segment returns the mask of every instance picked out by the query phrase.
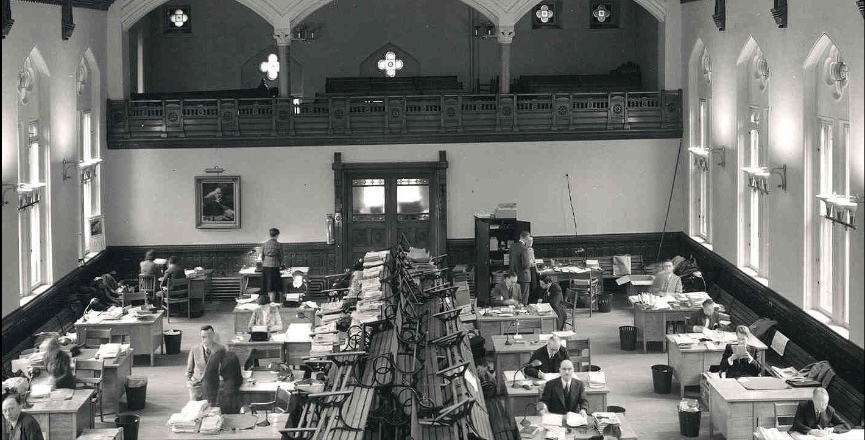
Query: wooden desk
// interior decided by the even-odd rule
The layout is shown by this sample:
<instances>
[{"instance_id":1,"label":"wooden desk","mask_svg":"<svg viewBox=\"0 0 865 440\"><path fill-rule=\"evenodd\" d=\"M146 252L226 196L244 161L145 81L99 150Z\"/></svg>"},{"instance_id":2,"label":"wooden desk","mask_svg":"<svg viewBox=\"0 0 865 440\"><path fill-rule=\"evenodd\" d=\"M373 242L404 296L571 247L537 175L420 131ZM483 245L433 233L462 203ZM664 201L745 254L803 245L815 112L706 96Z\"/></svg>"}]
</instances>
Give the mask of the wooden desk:
<instances>
[{"instance_id":1,"label":"wooden desk","mask_svg":"<svg viewBox=\"0 0 865 440\"><path fill-rule=\"evenodd\" d=\"M126 378L131 375L132 367L132 354L127 354L114 358L106 359L104 363L103 378L103 407L107 415L108 413L120 414L119 402L125 391ZM75 359L93 359L98 349L82 349L81 352Z\"/></svg>"},{"instance_id":2,"label":"wooden desk","mask_svg":"<svg viewBox=\"0 0 865 440\"><path fill-rule=\"evenodd\" d=\"M251 378L255 379L255 383L245 380L239 389L241 405L246 405L257 402L257 403L266 402L274 400L276 390L281 387L284 389L293 382L283 382L277 381L277 373L274 371L249 371Z\"/></svg>"},{"instance_id":3,"label":"wooden desk","mask_svg":"<svg viewBox=\"0 0 865 440\"><path fill-rule=\"evenodd\" d=\"M279 311L283 324L285 330L290 323L299 322L309 322L315 327L320 320L316 315L317 309L301 308L290 308L280 306ZM236 306L232 313L234 318L234 333L247 333L249 321L252 317L253 311L248 309L238 309ZM301 317L298 317L298 312L303 312Z\"/></svg>"},{"instance_id":4,"label":"wooden desk","mask_svg":"<svg viewBox=\"0 0 865 440\"><path fill-rule=\"evenodd\" d=\"M556 330L556 323L557 317L555 313L544 315L538 315L534 313L524 314L520 314L513 316L495 316L488 313L484 315L477 313L477 325L481 335L485 338L485 348L492 351L494 348L491 336L496 335L503 335L507 332L512 332L518 330L520 334L526 334L551 333ZM519 321L519 326L514 326L510 325L515 321Z\"/></svg>"},{"instance_id":5,"label":"wooden desk","mask_svg":"<svg viewBox=\"0 0 865 440\"><path fill-rule=\"evenodd\" d=\"M171 431L170 427L165 426L165 440L218 440L222 439L255 440L281 439L281 434L278 429L283 428L288 418L288 414L268 414L271 425L263 427L256 426L252 429L239 430L233 431L221 431L217 434L185 433L175 433ZM222 416L227 419L238 417L247 417L243 414L228 414ZM264 414L258 414L258 419L263 420Z\"/></svg>"},{"instance_id":6,"label":"wooden desk","mask_svg":"<svg viewBox=\"0 0 865 440\"><path fill-rule=\"evenodd\" d=\"M538 379L530 378L529 380L532 384L528 390L521 386L516 388L513 387L513 381L516 371L502 371L502 375L505 386L504 393L507 397L509 407L512 415L523 415L523 411L526 411L528 415L537 415L536 409L533 405L530 409L526 410L527 405L532 403L536 404L540 399L542 388L535 384L547 382L542 379ZM588 372L576 372L574 376L585 384L586 396L589 403L590 412L605 412L607 407L607 395L611 391L607 384L601 387L590 387L588 380ZM523 376L521 372L518 377L523 384ZM557 380L560 378L557 377L549 380Z\"/></svg>"},{"instance_id":7,"label":"wooden desk","mask_svg":"<svg viewBox=\"0 0 865 440\"><path fill-rule=\"evenodd\" d=\"M758 426L773 427L775 421L774 402L796 402L811 399L813 388L791 388L776 390L747 390L735 379L728 379L708 378L706 382L708 390L708 406L710 411L709 426L709 433L711 438L716 426L727 440L750 440ZM781 379L770 378L781 381Z\"/></svg>"},{"instance_id":8,"label":"wooden desk","mask_svg":"<svg viewBox=\"0 0 865 440\"><path fill-rule=\"evenodd\" d=\"M75 440L123 440L123 432L122 428L100 428L98 429L85 429L84 432Z\"/></svg>"},{"instance_id":9,"label":"wooden desk","mask_svg":"<svg viewBox=\"0 0 865 440\"><path fill-rule=\"evenodd\" d=\"M492 339L494 350L494 359L495 371L517 370L528 363L533 352L547 343L546 339L540 340L540 334L526 334L520 335L520 339L516 339L512 336L493 335L486 338ZM566 341L576 337L576 335L565 339L565 345L567 345ZM512 344L508 346L506 343L509 339Z\"/></svg>"},{"instance_id":10,"label":"wooden desk","mask_svg":"<svg viewBox=\"0 0 865 440\"><path fill-rule=\"evenodd\" d=\"M239 340L236 338L226 343L227 349L236 353L240 362L241 367L244 366L253 349L257 350L264 358L278 358L282 361L290 365L299 365L303 364L302 358L308 356L310 352L312 339L308 335L308 331L305 338L302 338L297 335L289 336L284 332L271 333L270 340L258 342L248 341L248 334L243 334ZM302 324L294 324L300 327L301 336L304 330L308 328Z\"/></svg>"},{"instance_id":11,"label":"wooden desk","mask_svg":"<svg viewBox=\"0 0 865 440\"><path fill-rule=\"evenodd\" d=\"M100 322L86 322L81 319L75 323L76 332L80 335L88 329L97 329L112 328L112 335L128 335L135 354L147 354L150 358L150 365L154 366L154 350L159 347L164 355L163 338L163 323L164 311L160 310L151 317L145 320L139 320L127 314L118 320L104 320Z\"/></svg>"},{"instance_id":12,"label":"wooden desk","mask_svg":"<svg viewBox=\"0 0 865 440\"><path fill-rule=\"evenodd\" d=\"M93 389L80 389L74 391L71 400L53 400L32 402L33 407L22 410L33 416L40 425L45 440L67 440L74 439L86 429L94 427L94 412L90 400ZM4 417L3 420L3 432L5 438L10 429Z\"/></svg>"},{"instance_id":13,"label":"wooden desk","mask_svg":"<svg viewBox=\"0 0 865 440\"><path fill-rule=\"evenodd\" d=\"M261 278L263 272L257 272L253 266L248 268L243 268L239 271L240 281L240 286L239 297L245 293L248 287L250 278ZM292 273L295 271L300 271L304 273L304 277L307 278L309 271L309 267L291 267L281 271L281 278L285 288L285 283L292 278Z\"/></svg>"},{"instance_id":14,"label":"wooden desk","mask_svg":"<svg viewBox=\"0 0 865 440\"><path fill-rule=\"evenodd\" d=\"M668 346L668 365L673 366L673 374L680 384L680 395L684 398L684 386L699 385L701 373L709 371L710 366L719 364L726 346L726 342L715 342L716 348L710 349L705 342L697 342L689 348L681 348L674 340L674 335L666 335ZM761 365L765 365L765 355L767 346L751 334L747 342L757 350L757 360ZM735 332L723 332L727 335L735 336Z\"/></svg>"},{"instance_id":15,"label":"wooden desk","mask_svg":"<svg viewBox=\"0 0 865 440\"><path fill-rule=\"evenodd\" d=\"M647 308L641 303L634 303L634 325L637 331L637 338L642 339L643 345L643 354L647 351L647 342L663 342L663 351L667 350L666 343L667 323L673 321L684 323L694 312L701 309L701 307L675 308L665 309Z\"/></svg>"},{"instance_id":16,"label":"wooden desk","mask_svg":"<svg viewBox=\"0 0 865 440\"><path fill-rule=\"evenodd\" d=\"M636 433L633 428L622 413L617 413L620 422L620 426L622 433L621 440L637 440L638 438ZM599 434L596 429L587 429L586 432L582 432L578 429L573 429L564 437L568 440L577 439L588 439ZM535 425L543 427L541 423L543 417L537 416L529 416L525 418ZM518 428L521 427L520 423L524 417L515 417L516 423ZM543 439L543 434L537 434L535 439Z\"/></svg>"}]
</instances>

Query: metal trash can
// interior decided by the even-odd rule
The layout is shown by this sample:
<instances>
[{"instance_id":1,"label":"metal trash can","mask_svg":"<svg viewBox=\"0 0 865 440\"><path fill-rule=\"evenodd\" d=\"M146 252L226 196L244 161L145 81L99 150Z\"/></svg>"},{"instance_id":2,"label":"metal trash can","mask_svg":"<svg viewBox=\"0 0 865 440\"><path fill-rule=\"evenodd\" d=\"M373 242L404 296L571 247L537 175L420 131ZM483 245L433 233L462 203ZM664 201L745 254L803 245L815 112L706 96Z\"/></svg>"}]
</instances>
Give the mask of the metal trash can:
<instances>
[{"instance_id":1,"label":"metal trash can","mask_svg":"<svg viewBox=\"0 0 865 440\"><path fill-rule=\"evenodd\" d=\"M671 392L672 372L673 370L671 366L667 365L654 365L650 368L652 369L653 384L654 392L660 394L670 394Z\"/></svg>"},{"instance_id":2,"label":"metal trash can","mask_svg":"<svg viewBox=\"0 0 865 440\"><path fill-rule=\"evenodd\" d=\"M123 414L125 415L120 415L115 418L115 423L117 427L123 429L123 436L124 440L138 440L138 430L140 421L140 417L135 414Z\"/></svg>"},{"instance_id":3,"label":"metal trash can","mask_svg":"<svg viewBox=\"0 0 865 440\"><path fill-rule=\"evenodd\" d=\"M146 398L147 378L139 376L128 376L125 387L127 399L127 409L132 410L145 409Z\"/></svg>"},{"instance_id":4,"label":"metal trash can","mask_svg":"<svg viewBox=\"0 0 865 440\"><path fill-rule=\"evenodd\" d=\"M612 306L612 293L605 293L598 296L598 301L597 299L598 307L598 312L605 313L611 312Z\"/></svg>"},{"instance_id":5,"label":"metal trash can","mask_svg":"<svg viewBox=\"0 0 865 440\"><path fill-rule=\"evenodd\" d=\"M620 413L624 414L626 413L626 409L624 407L612 405L608 405L607 408L607 412Z\"/></svg>"},{"instance_id":6,"label":"metal trash can","mask_svg":"<svg viewBox=\"0 0 865 440\"><path fill-rule=\"evenodd\" d=\"M680 434L687 437L698 437L699 435L701 418L701 412L698 403L695 399L683 399L678 406L678 413L680 428Z\"/></svg>"},{"instance_id":7,"label":"metal trash can","mask_svg":"<svg viewBox=\"0 0 865 440\"><path fill-rule=\"evenodd\" d=\"M181 350L182 331L178 330L172 329L163 332L164 341L166 354L179 354Z\"/></svg>"},{"instance_id":8,"label":"metal trash can","mask_svg":"<svg viewBox=\"0 0 865 440\"><path fill-rule=\"evenodd\" d=\"M636 326L619 326L620 346L621 350L632 351L636 350L637 336Z\"/></svg>"},{"instance_id":9,"label":"metal trash can","mask_svg":"<svg viewBox=\"0 0 865 440\"><path fill-rule=\"evenodd\" d=\"M585 372L594 372L601 371L601 367L596 365L586 365L582 367L582 371Z\"/></svg>"}]
</instances>

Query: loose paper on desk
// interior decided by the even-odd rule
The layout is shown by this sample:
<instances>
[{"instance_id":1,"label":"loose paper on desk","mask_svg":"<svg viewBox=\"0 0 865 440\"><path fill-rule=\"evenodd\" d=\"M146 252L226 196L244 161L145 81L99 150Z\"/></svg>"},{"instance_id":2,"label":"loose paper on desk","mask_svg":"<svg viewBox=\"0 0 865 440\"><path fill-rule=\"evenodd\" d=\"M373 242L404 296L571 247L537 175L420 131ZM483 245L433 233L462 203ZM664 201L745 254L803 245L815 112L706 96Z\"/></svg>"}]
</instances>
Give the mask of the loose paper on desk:
<instances>
[{"instance_id":1,"label":"loose paper on desk","mask_svg":"<svg viewBox=\"0 0 865 440\"><path fill-rule=\"evenodd\" d=\"M563 416L561 414L557 414L546 412L542 417L542 422L541 420L542 425L549 427L555 426L562 427Z\"/></svg>"},{"instance_id":2,"label":"loose paper on desk","mask_svg":"<svg viewBox=\"0 0 865 440\"><path fill-rule=\"evenodd\" d=\"M692 338L686 334L678 334L673 336L674 342L678 345L687 345L695 343L696 341Z\"/></svg>"},{"instance_id":3,"label":"loose paper on desk","mask_svg":"<svg viewBox=\"0 0 865 440\"><path fill-rule=\"evenodd\" d=\"M585 426L587 425L587 418L581 414L573 412L567 412L565 419L567 425L572 427Z\"/></svg>"},{"instance_id":4,"label":"loose paper on desk","mask_svg":"<svg viewBox=\"0 0 865 440\"><path fill-rule=\"evenodd\" d=\"M566 440L566 428L559 426L553 426L548 428L544 438L546 439L559 440Z\"/></svg>"},{"instance_id":5,"label":"loose paper on desk","mask_svg":"<svg viewBox=\"0 0 865 440\"><path fill-rule=\"evenodd\" d=\"M576 334L575 332L571 330L566 330L568 331L555 331L551 333L561 338L567 338L572 336Z\"/></svg>"},{"instance_id":6,"label":"loose paper on desk","mask_svg":"<svg viewBox=\"0 0 865 440\"><path fill-rule=\"evenodd\" d=\"M594 371L588 373L589 387L600 388L604 387L606 383L605 374L603 371Z\"/></svg>"}]
</instances>

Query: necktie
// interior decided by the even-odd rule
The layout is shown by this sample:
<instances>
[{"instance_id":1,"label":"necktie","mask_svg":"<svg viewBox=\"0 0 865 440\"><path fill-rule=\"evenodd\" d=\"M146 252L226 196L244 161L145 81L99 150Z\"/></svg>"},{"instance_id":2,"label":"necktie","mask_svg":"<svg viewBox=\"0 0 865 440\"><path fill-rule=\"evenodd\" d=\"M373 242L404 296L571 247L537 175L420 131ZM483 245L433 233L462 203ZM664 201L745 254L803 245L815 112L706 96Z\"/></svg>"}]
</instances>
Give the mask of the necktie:
<instances>
[{"instance_id":1,"label":"necktie","mask_svg":"<svg viewBox=\"0 0 865 440\"><path fill-rule=\"evenodd\" d=\"M210 352L210 350L205 348L204 351L204 358L205 362L207 362L209 358Z\"/></svg>"},{"instance_id":2,"label":"necktie","mask_svg":"<svg viewBox=\"0 0 865 440\"><path fill-rule=\"evenodd\" d=\"M820 416L821 418L821 411L818 410L816 413L816 420L819 426L821 422Z\"/></svg>"},{"instance_id":3,"label":"necktie","mask_svg":"<svg viewBox=\"0 0 865 440\"><path fill-rule=\"evenodd\" d=\"M570 381L569 381L565 383L564 390L565 404L568 412L569 410L570 412L570 395L569 391L570 387Z\"/></svg>"}]
</instances>

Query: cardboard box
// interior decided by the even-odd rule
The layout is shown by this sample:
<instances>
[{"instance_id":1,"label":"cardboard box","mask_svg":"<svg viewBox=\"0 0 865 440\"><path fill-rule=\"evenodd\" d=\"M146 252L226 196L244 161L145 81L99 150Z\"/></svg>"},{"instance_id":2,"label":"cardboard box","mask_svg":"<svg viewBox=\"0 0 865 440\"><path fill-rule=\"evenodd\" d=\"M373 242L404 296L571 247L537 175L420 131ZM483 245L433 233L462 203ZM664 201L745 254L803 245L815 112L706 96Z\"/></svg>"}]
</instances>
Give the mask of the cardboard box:
<instances>
[{"instance_id":1,"label":"cardboard box","mask_svg":"<svg viewBox=\"0 0 865 440\"><path fill-rule=\"evenodd\" d=\"M636 295L642 292L647 292L653 283L654 279L654 275L626 275L617 279L616 280L617 285L621 285L625 284L628 296Z\"/></svg>"}]
</instances>

